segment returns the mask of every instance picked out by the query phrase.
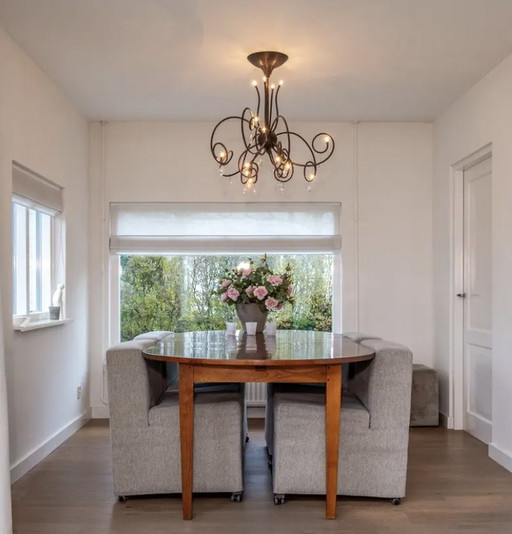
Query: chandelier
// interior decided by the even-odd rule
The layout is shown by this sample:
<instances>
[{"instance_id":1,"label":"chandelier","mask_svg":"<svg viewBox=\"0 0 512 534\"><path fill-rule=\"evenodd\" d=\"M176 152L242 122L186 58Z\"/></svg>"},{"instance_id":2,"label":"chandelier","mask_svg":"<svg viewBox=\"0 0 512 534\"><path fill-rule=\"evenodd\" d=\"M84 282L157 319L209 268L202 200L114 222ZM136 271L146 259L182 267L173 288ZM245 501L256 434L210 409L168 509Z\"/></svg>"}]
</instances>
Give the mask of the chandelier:
<instances>
[{"instance_id":1,"label":"chandelier","mask_svg":"<svg viewBox=\"0 0 512 534\"><path fill-rule=\"evenodd\" d=\"M278 98L283 82L277 84L271 83L270 77L274 69L285 63L289 57L285 54L273 51L251 53L247 59L254 65L263 71L263 102L257 81L252 82L257 94L256 112L247 106L240 116L229 116L218 122L211 135L210 146L212 155L219 165L219 174L231 178L238 175L245 192L257 183L264 155L267 155L273 170L274 177L283 189L285 184L292 178L297 167L301 168L309 190L317 175L318 166L328 160L333 154L335 145L333 138L328 133L320 133L314 136L310 144L301 135L289 129L287 120L279 111ZM235 154L224 143L215 139L220 126L230 121L239 123L243 147L237 159L233 160ZM301 162L294 159L292 153L292 145L301 145L300 152L306 154Z\"/></svg>"}]
</instances>

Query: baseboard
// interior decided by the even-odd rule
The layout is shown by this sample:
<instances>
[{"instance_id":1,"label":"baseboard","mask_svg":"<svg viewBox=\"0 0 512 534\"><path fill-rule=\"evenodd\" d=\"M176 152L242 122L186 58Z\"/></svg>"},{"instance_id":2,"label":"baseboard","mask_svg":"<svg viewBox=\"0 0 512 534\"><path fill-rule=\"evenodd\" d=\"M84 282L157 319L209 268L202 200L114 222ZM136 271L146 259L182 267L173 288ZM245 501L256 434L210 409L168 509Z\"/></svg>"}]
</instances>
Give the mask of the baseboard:
<instances>
[{"instance_id":1,"label":"baseboard","mask_svg":"<svg viewBox=\"0 0 512 534\"><path fill-rule=\"evenodd\" d=\"M92 412L92 418L95 419L109 419L109 407L107 406L97 406L91 408Z\"/></svg>"},{"instance_id":2,"label":"baseboard","mask_svg":"<svg viewBox=\"0 0 512 534\"><path fill-rule=\"evenodd\" d=\"M489 453L489 457L495 461L509 471L512 472L512 452L502 449L495 444L491 442L488 449Z\"/></svg>"},{"instance_id":3,"label":"baseboard","mask_svg":"<svg viewBox=\"0 0 512 534\"><path fill-rule=\"evenodd\" d=\"M91 419L91 411L89 408L86 412L79 416L53 435L39 446L31 451L23 458L10 467L10 472L11 484L17 481L39 463Z\"/></svg>"}]
</instances>

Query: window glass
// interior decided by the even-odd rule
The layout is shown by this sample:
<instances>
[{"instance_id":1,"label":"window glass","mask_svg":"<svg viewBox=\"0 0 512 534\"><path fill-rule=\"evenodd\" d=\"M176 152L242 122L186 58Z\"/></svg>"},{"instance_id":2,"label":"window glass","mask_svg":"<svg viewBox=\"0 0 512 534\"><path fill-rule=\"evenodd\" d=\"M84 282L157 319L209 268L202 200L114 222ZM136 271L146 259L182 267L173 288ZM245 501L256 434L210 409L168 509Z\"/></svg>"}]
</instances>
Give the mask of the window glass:
<instances>
[{"instance_id":1,"label":"window glass","mask_svg":"<svg viewBox=\"0 0 512 534\"><path fill-rule=\"evenodd\" d=\"M121 340L128 340L140 333L153 330L188 331L211 329L224 329L226 320L236 320L235 307L220 302L219 294L214 293L224 273L248 259L246 255L232 255L226 256L204 255L176 256L120 255L120 318ZM269 317L276 321L280 329L296 329L332 331L332 300L333 254L273 254L268 256L268 264L275 273L283 272L288 262L292 268L295 303L293 307L288 303L281 311L271 313ZM260 259L253 256L254 261Z\"/></svg>"},{"instance_id":2,"label":"window glass","mask_svg":"<svg viewBox=\"0 0 512 534\"><path fill-rule=\"evenodd\" d=\"M51 303L53 270L52 242L53 236L54 216L18 203L13 201L13 314L20 315L47 313L48 307Z\"/></svg>"},{"instance_id":3,"label":"window glass","mask_svg":"<svg viewBox=\"0 0 512 534\"><path fill-rule=\"evenodd\" d=\"M13 314L27 315L27 227L26 223L27 219L27 209L19 204L13 203Z\"/></svg>"},{"instance_id":4,"label":"window glass","mask_svg":"<svg viewBox=\"0 0 512 534\"><path fill-rule=\"evenodd\" d=\"M40 300L39 296L40 286L39 282L38 247L38 233L37 214L35 210L29 209L29 259L29 313L40 311Z\"/></svg>"},{"instance_id":5,"label":"window glass","mask_svg":"<svg viewBox=\"0 0 512 534\"><path fill-rule=\"evenodd\" d=\"M41 309L45 311L51 304L52 282L52 257L51 253L52 247L52 241L51 226L52 216L41 212Z\"/></svg>"}]
</instances>

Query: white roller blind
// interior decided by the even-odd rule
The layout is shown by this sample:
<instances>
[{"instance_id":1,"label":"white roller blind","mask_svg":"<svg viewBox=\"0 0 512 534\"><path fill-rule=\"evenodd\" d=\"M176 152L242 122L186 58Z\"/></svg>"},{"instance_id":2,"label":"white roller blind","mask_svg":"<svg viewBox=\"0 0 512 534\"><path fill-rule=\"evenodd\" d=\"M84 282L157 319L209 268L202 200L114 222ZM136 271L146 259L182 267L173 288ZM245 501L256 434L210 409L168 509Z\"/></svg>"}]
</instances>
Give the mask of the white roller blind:
<instances>
[{"instance_id":1,"label":"white roller blind","mask_svg":"<svg viewBox=\"0 0 512 534\"><path fill-rule=\"evenodd\" d=\"M341 241L339 231L340 205L333 203L190 203L113 203L110 207L111 222L110 247L113 253L222 253L289 252L334 252L340 249Z\"/></svg>"},{"instance_id":2,"label":"white roller blind","mask_svg":"<svg viewBox=\"0 0 512 534\"><path fill-rule=\"evenodd\" d=\"M46 212L53 215L63 212L62 188L18 164L13 164L12 179L13 198L17 203Z\"/></svg>"}]
</instances>

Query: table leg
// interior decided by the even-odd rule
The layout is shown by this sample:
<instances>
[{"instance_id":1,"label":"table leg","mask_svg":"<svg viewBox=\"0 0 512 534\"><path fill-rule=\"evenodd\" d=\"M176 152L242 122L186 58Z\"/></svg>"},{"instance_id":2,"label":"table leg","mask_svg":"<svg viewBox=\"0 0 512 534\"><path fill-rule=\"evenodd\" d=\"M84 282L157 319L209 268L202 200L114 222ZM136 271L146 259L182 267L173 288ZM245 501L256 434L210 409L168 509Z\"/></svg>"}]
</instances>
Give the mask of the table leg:
<instances>
[{"instance_id":1,"label":"table leg","mask_svg":"<svg viewBox=\"0 0 512 534\"><path fill-rule=\"evenodd\" d=\"M326 515L327 519L336 519L336 506L338 474L339 439L340 423L341 397L342 376L341 365L328 365L327 370L326 397Z\"/></svg>"},{"instance_id":2,"label":"table leg","mask_svg":"<svg viewBox=\"0 0 512 534\"><path fill-rule=\"evenodd\" d=\"M179 396L180 418L181 471L182 483L182 499L183 519L192 519L193 512L192 501L193 479L193 444L194 422L194 390L193 369L193 365L179 364Z\"/></svg>"}]
</instances>

